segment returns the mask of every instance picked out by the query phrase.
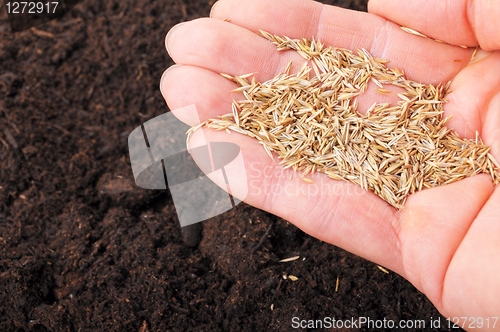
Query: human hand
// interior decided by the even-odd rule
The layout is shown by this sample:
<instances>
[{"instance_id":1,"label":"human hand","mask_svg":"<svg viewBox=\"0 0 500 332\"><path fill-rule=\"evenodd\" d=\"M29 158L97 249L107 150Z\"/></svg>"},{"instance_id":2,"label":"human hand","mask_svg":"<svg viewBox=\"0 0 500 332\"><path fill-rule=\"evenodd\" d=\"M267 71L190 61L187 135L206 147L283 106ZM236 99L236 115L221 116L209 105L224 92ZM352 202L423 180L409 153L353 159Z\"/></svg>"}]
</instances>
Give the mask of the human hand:
<instances>
[{"instance_id":1,"label":"human hand","mask_svg":"<svg viewBox=\"0 0 500 332\"><path fill-rule=\"evenodd\" d=\"M241 94L229 92L237 85L220 76L221 71L234 76L253 72L259 81L270 79L283 70L291 59L298 68L304 61L296 52L277 52L274 46L255 33L260 29L292 38L315 38L327 45L352 49L366 48L374 56L390 60L389 66L403 69L409 79L434 84L452 82L444 116L454 115L447 125L463 137L474 138L477 130L486 145L490 145L492 154L500 161L500 77L500 24L496 19L500 14L500 3L473 2L469 7L466 2L371 0L369 7L370 14L355 12L307 1L220 0L214 7L210 18L197 20L178 26L169 33L166 43L169 53L178 66L171 67L162 78L161 88L171 111L195 103L201 121L230 112L232 100L244 99ZM479 175L448 185L422 191L409 196L404 209L398 211L372 193L363 191L352 183L331 180L322 174L313 174L314 185L307 185L297 175L292 178L270 159L260 144L247 136L203 130L207 141L230 141L240 146L246 165L246 174L249 184L245 202L284 218L311 235L385 266L402 275L429 297L443 315L449 317L494 317L500 314L500 254L500 190L493 185L488 175ZM401 30L399 24L417 30L431 38L414 36ZM373 102L375 95L366 93L360 101L360 108ZM202 134L200 130L192 135L190 145L201 145ZM190 125L196 125L197 121L177 112L176 116ZM480 46L472 62L471 57L476 46ZM221 179L213 179L222 185ZM447 43L438 43L435 38Z\"/></svg>"}]
</instances>

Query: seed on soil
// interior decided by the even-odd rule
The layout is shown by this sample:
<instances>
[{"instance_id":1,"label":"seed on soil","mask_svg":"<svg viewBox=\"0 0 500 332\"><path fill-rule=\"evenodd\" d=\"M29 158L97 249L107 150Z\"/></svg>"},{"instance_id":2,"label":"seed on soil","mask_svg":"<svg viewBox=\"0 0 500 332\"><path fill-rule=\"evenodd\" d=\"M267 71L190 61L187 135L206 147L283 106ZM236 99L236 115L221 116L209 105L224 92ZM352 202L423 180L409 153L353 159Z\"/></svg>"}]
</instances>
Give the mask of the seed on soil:
<instances>
[{"instance_id":1,"label":"seed on soil","mask_svg":"<svg viewBox=\"0 0 500 332\"><path fill-rule=\"evenodd\" d=\"M292 257L287 258L277 261L280 262L281 262L281 263L294 261L300 258L300 256L294 256Z\"/></svg>"},{"instance_id":2,"label":"seed on soil","mask_svg":"<svg viewBox=\"0 0 500 332\"><path fill-rule=\"evenodd\" d=\"M350 50L324 46L320 41L281 37L261 31L262 35L276 46L278 50L296 50L306 61L296 74L291 74L291 62L282 73L263 83L258 82L248 74L239 76L221 75L239 85L245 99L233 102L231 113L222 116L218 119L210 119L188 131L188 136L199 127L233 131L257 139L272 160L276 154L283 167L302 172L302 180L313 183L306 175L321 172L332 179L350 181L374 193L398 209L402 209L409 194L422 190L455 182L480 173L490 174L494 183L498 184L500 180L499 164L490 153L490 147L483 144L477 132L475 139L461 138L457 133L445 126L450 117L443 118L443 107L450 83L438 85L425 84L407 79L401 69L387 67L387 60L376 58L364 49L354 52ZM369 82L374 82L378 93L387 94L390 90L385 87L393 85L402 91L396 94L400 100L394 105L387 103L373 103L365 114L359 113L356 98L367 90ZM415 34L411 29L402 29Z\"/></svg>"},{"instance_id":3,"label":"seed on soil","mask_svg":"<svg viewBox=\"0 0 500 332\"><path fill-rule=\"evenodd\" d=\"M376 266L383 272L387 274L389 273L389 271L383 267L379 265Z\"/></svg>"}]
</instances>

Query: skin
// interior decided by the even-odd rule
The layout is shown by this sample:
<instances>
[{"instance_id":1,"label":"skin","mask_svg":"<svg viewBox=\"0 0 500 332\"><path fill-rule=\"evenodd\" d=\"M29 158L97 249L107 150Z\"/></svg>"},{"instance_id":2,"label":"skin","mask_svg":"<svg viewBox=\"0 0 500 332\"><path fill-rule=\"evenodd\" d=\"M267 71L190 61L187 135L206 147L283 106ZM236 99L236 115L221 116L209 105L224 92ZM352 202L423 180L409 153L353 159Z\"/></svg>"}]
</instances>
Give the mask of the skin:
<instances>
[{"instance_id":1,"label":"skin","mask_svg":"<svg viewBox=\"0 0 500 332\"><path fill-rule=\"evenodd\" d=\"M500 1L432 0L370 0L368 13L355 12L306 0L221 0L214 5L210 17L181 24L171 29L166 39L168 53L177 64L166 71L162 77L161 90L169 107L179 119L191 125L230 112L232 99L244 99L241 94L229 92L237 85L219 76L220 72L236 75L254 72L258 81L268 80L283 70L291 59L297 69L304 61L294 51L277 52L274 46L256 34L259 29L293 38L314 38L328 45L352 49L366 48L373 56L390 60L389 66L403 69L409 79L434 84L452 82L444 116L454 116L447 125L464 137L474 138L477 131L496 159L500 160L500 22ZM236 188L232 190L249 204L284 218L311 235L345 249L399 273L425 294L445 317L500 317L500 189L493 184L489 175L482 174L448 185L422 191L409 196L404 209L398 211L372 193L361 191L354 184L328 179L321 173L309 177L322 186L320 191L305 190L299 175L292 178L267 156L260 144L246 136L200 129L192 135L189 146L204 145L204 140L233 142L240 146L245 161L247 178L250 185L246 196ZM177 109L196 104L199 119L188 116ZM360 110L377 98L373 93L366 93L360 100ZM427 39L401 31L400 25L414 29L431 38ZM223 179L213 176L213 180L223 186ZM474 60L470 60L476 45L478 49ZM447 43L438 43L435 38Z\"/></svg>"}]
</instances>

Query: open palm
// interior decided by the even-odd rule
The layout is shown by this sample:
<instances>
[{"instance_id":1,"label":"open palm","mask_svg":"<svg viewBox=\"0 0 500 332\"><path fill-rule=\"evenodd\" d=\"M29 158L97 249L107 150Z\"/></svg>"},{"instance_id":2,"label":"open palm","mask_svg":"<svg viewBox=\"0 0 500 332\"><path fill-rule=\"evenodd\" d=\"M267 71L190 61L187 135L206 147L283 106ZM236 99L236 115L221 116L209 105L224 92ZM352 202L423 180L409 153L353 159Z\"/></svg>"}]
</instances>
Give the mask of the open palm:
<instances>
[{"instance_id":1,"label":"open palm","mask_svg":"<svg viewBox=\"0 0 500 332\"><path fill-rule=\"evenodd\" d=\"M371 0L370 5L371 14L350 11L309 1L220 0L212 10L211 17L182 24L172 30L167 39L168 52L178 65L166 70L160 87L171 110L195 104L201 121L230 112L232 99L243 99L241 94L229 92L238 86L218 74L222 72L234 75L254 73L257 80L264 81L283 71L289 61L300 67L304 60L293 51L278 52L272 44L256 34L259 29L293 38L314 38L328 45L356 50L364 48L377 57L390 60L389 66L403 69L409 79L434 84L453 80L444 116L454 115L448 125L464 137L474 138L477 130L484 142L492 147L491 154L500 160L500 53L499 25L494 18L500 16L500 7L491 1L490 8L467 8L466 2ZM314 174L315 190L297 176L291 177L289 171L283 173L277 162L272 161L258 142L243 135L205 130L204 135L208 141L230 141L239 145L245 160L248 189L245 202L286 219L313 236L341 247L391 269L405 277L429 297L444 316L488 317L500 315L500 191L485 174L465 179L456 183L419 192L409 197L403 210L398 211L370 192L365 192L348 182L331 180L322 174ZM415 36L400 30L400 24L420 31L431 38ZM183 121L195 126L199 121L178 112L173 112ZM190 144L201 144L202 132L193 133ZM472 62L471 57L475 46L481 46ZM213 179L223 185L222 179Z\"/></svg>"}]
</instances>

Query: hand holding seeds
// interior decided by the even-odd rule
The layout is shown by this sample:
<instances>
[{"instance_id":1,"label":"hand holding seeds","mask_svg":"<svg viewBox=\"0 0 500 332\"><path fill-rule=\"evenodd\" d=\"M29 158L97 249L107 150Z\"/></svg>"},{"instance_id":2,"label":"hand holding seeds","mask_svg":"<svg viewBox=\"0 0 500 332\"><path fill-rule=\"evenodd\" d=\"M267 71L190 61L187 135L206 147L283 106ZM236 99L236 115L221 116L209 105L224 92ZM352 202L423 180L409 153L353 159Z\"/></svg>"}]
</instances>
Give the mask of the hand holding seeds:
<instances>
[{"instance_id":1,"label":"hand holding seeds","mask_svg":"<svg viewBox=\"0 0 500 332\"><path fill-rule=\"evenodd\" d=\"M401 71L385 67L386 60L373 58L364 48L356 54L348 50L325 47L319 41L299 40L276 36L262 31L263 36L274 43L279 50L293 49L306 59L311 61L311 66L304 64L297 74L290 74L291 62L284 72L264 83L249 82L246 75L232 77L226 74L221 74L241 86L233 91L242 91L246 99L232 103L232 112L217 119L209 119L202 123L202 127L220 130L231 130L257 139L272 159L271 151L277 154L282 166L302 172L303 180L312 181L304 177L316 171L322 172L332 179L350 181L372 191L393 206L401 210L408 195L420 190L447 184L481 173L490 174L494 183L498 184L500 178L498 161L489 153L491 148L482 144L477 132L475 140L462 139L453 131L445 127L446 119L442 118L442 108L447 87L426 85L406 79ZM404 89L396 106L374 103L363 116L357 112L357 102L354 98L364 92L370 80L377 85L376 91L383 94L391 92L383 87L384 83ZM201 126L196 125L188 132L188 136ZM313 79L309 78L314 68Z\"/></svg>"},{"instance_id":2,"label":"hand holding seeds","mask_svg":"<svg viewBox=\"0 0 500 332\"><path fill-rule=\"evenodd\" d=\"M500 291L496 277L500 263L500 191L491 180L498 181L497 161L500 157L500 51L500 38L494 29L500 10L500 5L474 2L475 9L469 12L464 0L438 5L428 1L371 0L369 9L373 14L353 12L312 2L290 1L246 1L221 0L214 7L211 19L201 19L173 28L167 39L168 52L179 65L166 72L162 80L162 91L171 110L195 103L201 120L208 127L228 128L233 134L203 128L191 134L190 145L202 143L202 132L208 141L230 141L239 145L248 163L246 171L250 184L246 202L287 219L311 235L342 247L403 275L430 298L445 316L498 316ZM293 176L257 177L256 169L281 169L288 166L301 171ZM314 194L306 194L301 188L315 185L323 189ZM193 126L200 123L176 113L180 119ZM366 189L362 194L349 195L358 185ZM275 45L257 34L260 29L270 32L266 35ZM280 21L270 18L279 11ZM332 180L338 177L355 183ZM272 188L289 188L280 193ZM305 57L311 60L304 68ZM303 182L302 175L313 184ZM249 72L255 76L241 77Z\"/></svg>"}]
</instances>

